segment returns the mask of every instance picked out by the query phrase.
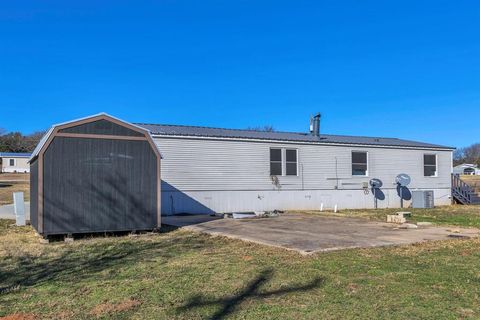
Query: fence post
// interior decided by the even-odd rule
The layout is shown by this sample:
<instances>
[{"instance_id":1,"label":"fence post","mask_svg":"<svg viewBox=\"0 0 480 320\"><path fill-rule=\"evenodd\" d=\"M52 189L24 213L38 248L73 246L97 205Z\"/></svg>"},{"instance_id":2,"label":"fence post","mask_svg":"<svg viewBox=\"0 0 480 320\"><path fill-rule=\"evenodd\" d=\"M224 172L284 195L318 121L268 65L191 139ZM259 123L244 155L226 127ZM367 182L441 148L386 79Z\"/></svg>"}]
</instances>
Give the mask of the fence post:
<instances>
[{"instance_id":1,"label":"fence post","mask_svg":"<svg viewBox=\"0 0 480 320\"><path fill-rule=\"evenodd\" d=\"M22 192L14 192L13 195L14 205L14 209L16 220L16 225L19 226L25 226L26 224L25 211L24 197L24 193Z\"/></svg>"}]
</instances>

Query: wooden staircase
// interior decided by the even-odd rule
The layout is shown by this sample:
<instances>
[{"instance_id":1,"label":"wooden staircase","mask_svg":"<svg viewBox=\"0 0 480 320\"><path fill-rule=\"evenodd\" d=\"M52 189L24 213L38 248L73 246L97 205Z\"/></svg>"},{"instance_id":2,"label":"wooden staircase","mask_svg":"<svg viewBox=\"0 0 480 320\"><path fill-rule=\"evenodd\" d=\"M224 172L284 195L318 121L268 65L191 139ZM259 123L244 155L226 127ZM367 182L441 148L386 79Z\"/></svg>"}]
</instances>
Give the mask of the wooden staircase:
<instances>
[{"instance_id":1,"label":"wooden staircase","mask_svg":"<svg viewBox=\"0 0 480 320\"><path fill-rule=\"evenodd\" d=\"M466 176L452 175L452 196L455 201L462 204L467 205L480 205L480 176Z\"/></svg>"}]
</instances>

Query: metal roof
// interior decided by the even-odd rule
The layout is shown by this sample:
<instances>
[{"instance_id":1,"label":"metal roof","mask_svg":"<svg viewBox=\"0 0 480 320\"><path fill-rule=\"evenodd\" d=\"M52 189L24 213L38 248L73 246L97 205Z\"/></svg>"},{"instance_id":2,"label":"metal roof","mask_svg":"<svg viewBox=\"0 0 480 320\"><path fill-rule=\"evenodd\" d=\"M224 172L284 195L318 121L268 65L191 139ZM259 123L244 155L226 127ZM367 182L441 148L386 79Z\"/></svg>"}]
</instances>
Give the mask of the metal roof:
<instances>
[{"instance_id":1,"label":"metal roof","mask_svg":"<svg viewBox=\"0 0 480 320\"><path fill-rule=\"evenodd\" d=\"M471 164L463 163L465 164L460 164L454 167L454 168L458 168L462 167L467 168L475 168L479 167L475 164Z\"/></svg>"},{"instance_id":2,"label":"metal roof","mask_svg":"<svg viewBox=\"0 0 480 320\"><path fill-rule=\"evenodd\" d=\"M290 142L296 142L318 144L334 144L357 145L380 146L387 147L410 148L443 149L452 150L456 148L446 146L394 138L335 135L321 134L319 138L308 133L290 132L279 132L277 131L271 132L236 129L231 129L207 127L174 125L137 123L135 124L150 131L152 135L163 136L174 136L220 138L262 140L268 140Z\"/></svg>"},{"instance_id":3,"label":"metal roof","mask_svg":"<svg viewBox=\"0 0 480 320\"><path fill-rule=\"evenodd\" d=\"M28 158L32 155L29 153L18 153L4 152L0 152L0 157L11 157L24 158Z\"/></svg>"}]
</instances>

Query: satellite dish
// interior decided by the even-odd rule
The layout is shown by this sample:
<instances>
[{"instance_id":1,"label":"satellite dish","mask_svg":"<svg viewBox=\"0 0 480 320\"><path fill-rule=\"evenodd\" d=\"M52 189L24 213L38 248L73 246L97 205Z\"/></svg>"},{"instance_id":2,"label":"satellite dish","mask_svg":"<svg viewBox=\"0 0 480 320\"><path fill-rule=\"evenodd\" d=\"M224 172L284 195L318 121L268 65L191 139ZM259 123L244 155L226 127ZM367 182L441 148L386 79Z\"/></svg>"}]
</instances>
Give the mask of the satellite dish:
<instances>
[{"instance_id":1,"label":"satellite dish","mask_svg":"<svg viewBox=\"0 0 480 320\"><path fill-rule=\"evenodd\" d=\"M370 180L369 183L372 188L376 188L378 189L382 187L383 186L383 182L380 179L374 178Z\"/></svg>"},{"instance_id":2,"label":"satellite dish","mask_svg":"<svg viewBox=\"0 0 480 320\"><path fill-rule=\"evenodd\" d=\"M396 183L403 187L405 187L409 185L411 181L411 177L408 175L404 173L397 175L397 177L395 179Z\"/></svg>"}]
</instances>

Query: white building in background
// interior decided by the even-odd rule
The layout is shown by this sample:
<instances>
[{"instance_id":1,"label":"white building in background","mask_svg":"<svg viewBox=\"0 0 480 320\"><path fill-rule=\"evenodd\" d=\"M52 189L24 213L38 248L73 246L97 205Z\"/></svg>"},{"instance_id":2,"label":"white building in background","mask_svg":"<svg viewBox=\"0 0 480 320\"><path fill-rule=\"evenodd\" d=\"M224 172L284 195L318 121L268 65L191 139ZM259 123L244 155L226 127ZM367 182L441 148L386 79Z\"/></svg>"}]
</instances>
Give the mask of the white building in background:
<instances>
[{"instance_id":1,"label":"white building in background","mask_svg":"<svg viewBox=\"0 0 480 320\"><path fill-rule=\"evenodd\" d=\"M480 170L477 165L473 164L462 164L458 165L453 168L453 172L454 174L465 175L480 175Z\"/></svg>"},{"instance_id":2,"label":"white building in background","mask_svg":"<svg viewBox=\"0 0 480 320\"><path fill-rule=\"evenodd\" d=\"M0 165L1 173L26 173L30 172L30 166L28 163L31 153L0 153Z\"/></svg>"}]
</instances>

